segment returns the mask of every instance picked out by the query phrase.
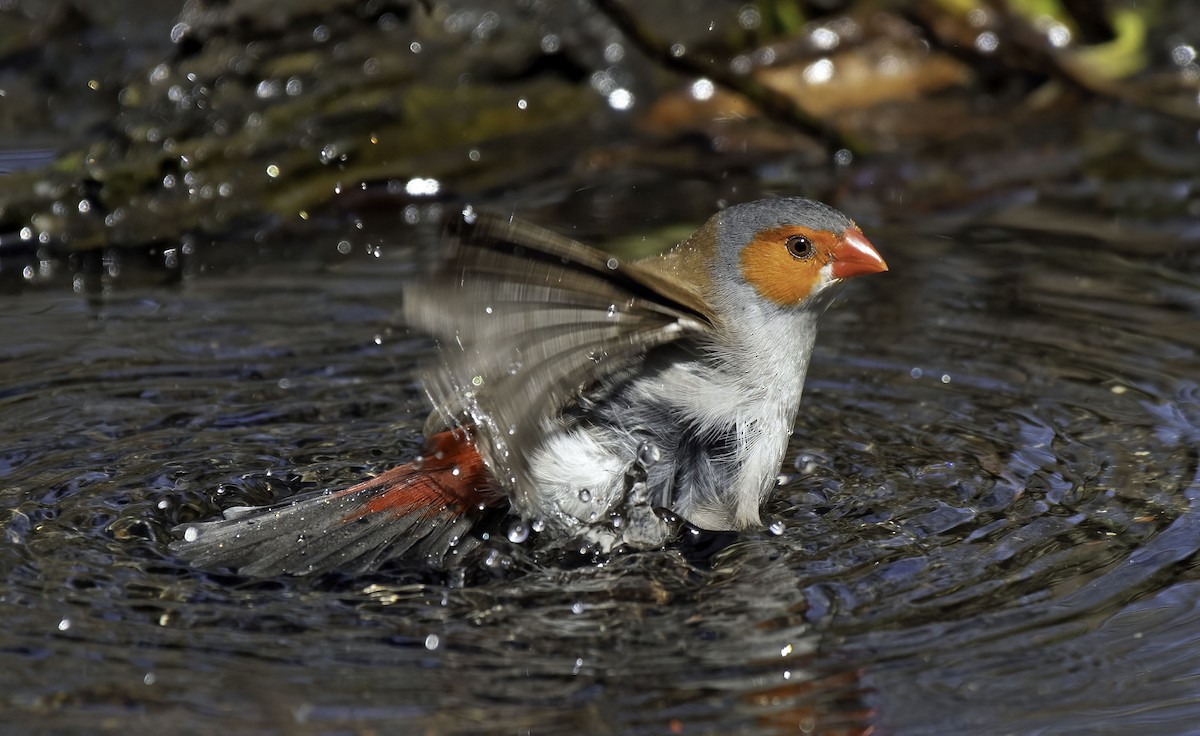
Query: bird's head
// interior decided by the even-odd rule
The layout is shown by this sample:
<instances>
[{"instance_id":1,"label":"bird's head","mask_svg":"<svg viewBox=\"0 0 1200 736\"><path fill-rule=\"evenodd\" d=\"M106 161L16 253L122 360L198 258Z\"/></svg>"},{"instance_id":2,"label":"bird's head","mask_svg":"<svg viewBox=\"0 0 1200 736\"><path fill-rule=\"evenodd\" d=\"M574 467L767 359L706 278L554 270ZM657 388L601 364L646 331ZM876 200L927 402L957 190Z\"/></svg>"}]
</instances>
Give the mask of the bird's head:
<instances>
[{"instance_id":1,"label":"bird's head","mask_svg":"<svg viewBox=\"0 0 1200 736\"><path fill-rule=\"evenodd\" d=\"M839 211L819 202L799 197L762 200L730 207L712 217L705 229L710 229L714 250L710 276L717 292L735 292L747 297L751 293L773 306L785 309L805 307L824 301L818 298L828 287L853 277L887 270L886 263L854 223Z\"/></svg>"}]
</instances>

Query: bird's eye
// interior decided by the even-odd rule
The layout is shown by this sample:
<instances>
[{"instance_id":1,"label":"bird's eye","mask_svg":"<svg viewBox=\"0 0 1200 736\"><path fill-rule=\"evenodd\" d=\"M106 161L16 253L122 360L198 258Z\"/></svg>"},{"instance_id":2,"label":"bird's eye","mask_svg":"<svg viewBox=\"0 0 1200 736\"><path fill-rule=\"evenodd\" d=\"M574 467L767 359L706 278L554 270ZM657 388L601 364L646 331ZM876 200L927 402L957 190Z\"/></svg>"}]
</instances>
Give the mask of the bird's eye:
<instances>
[{"instance_id":1,"label":"bird's eye","mask_svg":"<svg viewBox=\"0 0 1200 736\"><path fill-rule=\"evenodd\" d=\"M802 235L793 235L788 237L785 243L787 250L792 257L798 260L806 260L811 258L815 252L813 243L810 239Z\"/></svg>"}]
</instances>

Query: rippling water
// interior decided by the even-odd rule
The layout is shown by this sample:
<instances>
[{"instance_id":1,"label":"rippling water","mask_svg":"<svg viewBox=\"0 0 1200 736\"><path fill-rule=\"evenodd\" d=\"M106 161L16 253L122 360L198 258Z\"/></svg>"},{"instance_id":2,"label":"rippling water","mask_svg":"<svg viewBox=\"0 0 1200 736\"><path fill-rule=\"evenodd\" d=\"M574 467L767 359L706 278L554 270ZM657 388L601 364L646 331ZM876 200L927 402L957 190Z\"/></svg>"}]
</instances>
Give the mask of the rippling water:
<instances>
[{"instance_id":1,"label":"rippling water","mask_svg":"<svg viewBox=\"0 0 1200 736\"><path fill-rule=\"evenodd\" d=\"M185 262L181 282L162 286L122 275L48 279L48 285L0 298L0 455L2 611L0 720L86 730L128 726L202 732L559 733L1080 733L1190 733L1200 721L1200 512L1200 356L1200 285L1194 253L1181 246L1140 249L1047 234L978 228L937 236L870 229L893 271L852 285L825 320L800 420L772 511L783 531L748 536L701 568L670 552L624 556L598 568L535 565L521 547L504 544L513 567L495 577L480 569L465 586L401 568L358 580L247 579L190 570L165 548L173 524L315 488L341 486L412 456L425 410L411 368L428 346L396 324L397 284L420 259L396 244L340 255L333 240L202 268ZM430 245L430 227L393 238Z\"/></svg>"}]
</instances>

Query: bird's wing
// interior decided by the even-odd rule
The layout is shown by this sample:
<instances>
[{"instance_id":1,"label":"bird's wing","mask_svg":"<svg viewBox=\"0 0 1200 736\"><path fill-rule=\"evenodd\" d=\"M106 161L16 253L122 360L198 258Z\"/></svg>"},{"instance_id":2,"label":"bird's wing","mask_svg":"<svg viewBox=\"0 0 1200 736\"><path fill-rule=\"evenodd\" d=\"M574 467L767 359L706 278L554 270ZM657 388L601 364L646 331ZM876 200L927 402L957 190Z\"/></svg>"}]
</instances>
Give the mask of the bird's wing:
<instances>
[{"instance_id":1,"label":"bird's wing","mask_svg":"<svg viewBox=\"0 0 1200 736\"><path fill-rule=\"evenodd\" d=\"M644 265L621 262L608 254L530 224L468 209L446 227L450 256L434 275L405 289L403 313L408 324L433 335L439 343L439 356L426 367L422 379L436 409L427 432L455 423L471 423L479 450L500 485L518 497L528 485L528 458L550 420L587 389L613 373L636 363L650 349L682 338L712 332L714 316L698 293Z\"/></svg>"}]
</instances>

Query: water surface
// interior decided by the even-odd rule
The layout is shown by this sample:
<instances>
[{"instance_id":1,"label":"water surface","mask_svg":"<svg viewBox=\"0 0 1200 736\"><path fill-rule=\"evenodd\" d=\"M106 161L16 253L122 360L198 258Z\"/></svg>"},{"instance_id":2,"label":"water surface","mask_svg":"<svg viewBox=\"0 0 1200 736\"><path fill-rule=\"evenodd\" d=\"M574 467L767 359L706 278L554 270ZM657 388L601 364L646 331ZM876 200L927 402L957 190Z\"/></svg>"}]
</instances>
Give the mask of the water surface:
<instances>
[{"instance_id":1,"label":"water surface","mask_svg":"<svg viewBox=\"0 0 1200 736\"><path fill-rule=\"evenodd\" d=\"M851 284L825 319L798 425L771 511L780 533L749 534L706 567L669 552L627 555L595 568L535 564L524 547L496 541L509 565L450 579L404 566L362 579L248 579L190 569L167 550L170 527L236 505L265 503L312 488L341 487L413 456L425 407L412 368L430 346L397 323L398 287L436 243L435 226L406 227L398 216L378 239L358 238L345 255L336 234L280 249L224 242L175 263L173 282L124 258L74 277L68 263L33 287L0 297L0 460L3 720L26 727L81 731L137 727L199 732L610 733L1189 733L1200 720L1200 585L1197 581L1200 420L1200 283L1190 249L1167 242L1142 249L1026 229L962 228L934 233L868 227L893 271Z\"/></svg>"}]
</instances>

